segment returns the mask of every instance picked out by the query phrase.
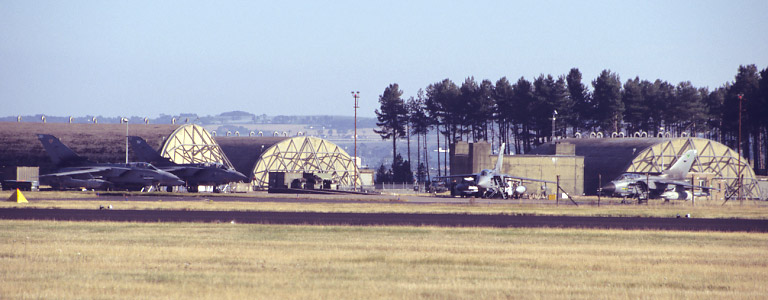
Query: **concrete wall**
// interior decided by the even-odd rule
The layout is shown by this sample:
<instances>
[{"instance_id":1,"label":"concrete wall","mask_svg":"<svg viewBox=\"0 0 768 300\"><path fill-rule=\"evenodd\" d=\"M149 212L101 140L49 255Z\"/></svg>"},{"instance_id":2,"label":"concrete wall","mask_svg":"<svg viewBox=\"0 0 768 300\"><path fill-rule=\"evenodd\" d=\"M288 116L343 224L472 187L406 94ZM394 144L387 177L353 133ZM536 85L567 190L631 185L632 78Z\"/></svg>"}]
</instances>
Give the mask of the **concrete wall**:
<instances>
[{"instance_id":1,"label":"concrete wall","mask_svg":"<svg viewBox=\"0 0 768 300\"><path fill-rule=\"evenodd\" d=\"M584 169L584 158L580 156L549 156L527 155L513 155L504 157L503 168L503 172L515 176L553 181L557 181L557 176L560 175L560 186L568 193L572 195L583 195ZM540 190L540 183L531 183L525 185L530 193ZM549 183L548 187L554 192L554 185Z\"/></svg>"},{"instance_id":2,"label":"concrete wall","mask_svg":"<svg viewBox=\"0 0 768 300\"><path fill-rule=\"evenodd\" d=\"M494 169L497 158L497 155L492 155L492 150L490 144L486 142L471 143L469 149L469 154L471 158L472 162L472 171L469 173L475 173L480 172L484 169Z\"/></svg>"},{"instance_id":3,"label":"concrete wall","mask_svg":"<svg viewBox=\"0 0 768 300\"><path fill-rule=\"evenodd\" d=\"M472 173L472 162L469 155L469 144L466 142L458 142L458 143L450 145L450 169L452 174L465 174Z\"/></svg>"},{"instance_id":4,"label":"concrete wall","mask_svg":"<svg viewBox=\"0 0 768 300\"><path fill-rule=\"evenodd\" d=\"M759 179L758 184L760 187L761 194L760 199L763 200L768 200L768 179L764 176L760 176Z\"/></svg>"},{"instance_id":5,"label":"concrete wall","mask_svg":"<svg viewBox=\"0 0 768 300\"><path fill-rule=\"evenodd\" d=\"M503 160L502 169L503 173L514 176L553 181L557 181L557 175L560 175L560 185L568 193L574 195L582 195L584 191L584 156L574 156L574 146L569 144L562 148L558 147L558 152L564 155L505 155ZM472 143L460 142L451 148L451 174L467 174L479 172L483 169L494 169L498 156L492 154L490 144L485 142ZM529 193L541 193L541 183L527 183L526 187ZM547 184L548 193L554 193L555 184Z\"/></svg>"},{"instance_id":6,"label":"concrete wall","mask_svg":"<svg viewBox=\"0 0 768 300\"><path fill-rule=\"evenodd\" d=\"M491 154L491 145L486 142L469 143L465 142L459 142L450 146L450 166L451 174L466 174L477 173L485 169L493 169L497 156Z\"/></svg>"},{"instance_id":7,"label":"concrete wall","mask_svg":"<svg viewBox=\"0 0 768 300\"><path fill-rule=\"evenodd\" d=\"M358 175L360 178L363 186L369 187L374 185L374 179L375 171L372 169L358 169Z\"/></svg>"}]
</instances>

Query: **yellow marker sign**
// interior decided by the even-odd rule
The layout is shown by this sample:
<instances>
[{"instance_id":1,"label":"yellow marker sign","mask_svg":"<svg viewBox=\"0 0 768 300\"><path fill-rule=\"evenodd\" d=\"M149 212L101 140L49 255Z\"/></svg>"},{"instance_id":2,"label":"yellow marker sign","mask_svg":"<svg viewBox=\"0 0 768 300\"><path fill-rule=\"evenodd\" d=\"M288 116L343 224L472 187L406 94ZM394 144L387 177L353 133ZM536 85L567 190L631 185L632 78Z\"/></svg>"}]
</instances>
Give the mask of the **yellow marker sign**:
<instances>
[{"instance_id":1,"label":"yellow marker sign","mask_svg":"<svg viewBox=\"0 0 768 300\"><path fill-rule=\"evenodd\" d=\"M18 203L28 203L27 199L25 197L18 188L14 193L11 194L7 201L14 201Z\"/></svg>"}]
</instances>

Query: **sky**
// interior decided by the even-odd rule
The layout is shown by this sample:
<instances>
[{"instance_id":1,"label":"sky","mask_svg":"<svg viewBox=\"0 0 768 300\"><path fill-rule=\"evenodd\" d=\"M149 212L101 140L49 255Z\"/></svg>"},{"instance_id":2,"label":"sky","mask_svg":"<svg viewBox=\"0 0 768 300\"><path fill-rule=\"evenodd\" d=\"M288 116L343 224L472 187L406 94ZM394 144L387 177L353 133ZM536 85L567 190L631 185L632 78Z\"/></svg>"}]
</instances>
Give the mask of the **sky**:
<instances>
[{"instance_id":1,"label":"sky","mask_svg":"<svg viewBox=\"0 0 768 300\"><path fill-rule=\"evenodd\" d=\"M460 85L468 77L495 82L503 76L513 82L522 77L531 80L542 74L565 75L572 68L579 68L587 87L605 68L619 75L622 82L630 78L659 79L675 84L688 80L695 86L713 89L733 81L739 65L756 64L759 71L768 67L768 1L654 1L395 1L140 1L79 1L0 0L0 116L26 115L79 116L87 115L152 117L193 113L203 116L237 110L270 115L354 115L352 91L360 91L358 116L372 117L385 87L397 82L406 100L431 84L447 78Z\"/></svg>"}]
</instances>

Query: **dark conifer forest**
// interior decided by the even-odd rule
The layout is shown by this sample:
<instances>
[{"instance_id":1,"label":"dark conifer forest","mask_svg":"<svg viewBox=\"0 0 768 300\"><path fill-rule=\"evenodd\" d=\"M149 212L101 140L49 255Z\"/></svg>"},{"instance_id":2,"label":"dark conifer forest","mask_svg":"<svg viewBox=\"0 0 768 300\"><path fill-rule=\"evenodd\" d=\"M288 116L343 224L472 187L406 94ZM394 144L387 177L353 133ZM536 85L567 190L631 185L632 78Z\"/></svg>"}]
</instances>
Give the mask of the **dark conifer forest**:
<instances>
[{"instance_id":1,"label":"dark conifer forest","mask_svg":"<svg viewBox=\"0 0 768 300\"><path fill-rule=\"evenodd\" d=\"M443 79L418 90L415 97L404 99L400 97L403 93L397 84L390 84L379 98L380 107L377 111L382 138L405 137L415 139L416 149L424 149L423 143L453 144L459 141L491 141L497 144L507 143L507 151L521 154L554 138L599 136L608 137L698 137L711 139L736 149L739 139L739 120L741 120L741 155L748 159L758 173L765 174L768 141L768 68L760 70L754 64L739 66L733 80L715 88L697 87L688 81L671 83L661 79L627 78L622 80L620 75L605 69L593 80L583 78L577 67L562 75L540 75L530 80L523 77L513 80L504 77L494 81L469 77L458 84L449 79ZM436 130L438 135L427 135Z\"/></svg>"}]
</instances>

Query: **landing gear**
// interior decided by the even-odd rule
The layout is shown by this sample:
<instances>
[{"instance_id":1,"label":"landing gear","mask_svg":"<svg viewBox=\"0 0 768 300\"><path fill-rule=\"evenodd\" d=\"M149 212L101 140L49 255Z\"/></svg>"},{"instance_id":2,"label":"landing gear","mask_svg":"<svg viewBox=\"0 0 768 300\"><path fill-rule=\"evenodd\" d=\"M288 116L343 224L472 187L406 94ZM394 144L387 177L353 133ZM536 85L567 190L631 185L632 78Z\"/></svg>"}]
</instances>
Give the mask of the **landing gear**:
<instances>
[{"instance_id":1,"label":"landing gear","mask_svg":"<svg viewBox=\"0 0 768 300\"><path fill-rule=\"evenodd\" d=\"M647 204L649 199L649 190L645 184L644 183L640 183L632 186L635 190L635 193L637 201L637 204Z\"/></svg>"}]
</instances>

